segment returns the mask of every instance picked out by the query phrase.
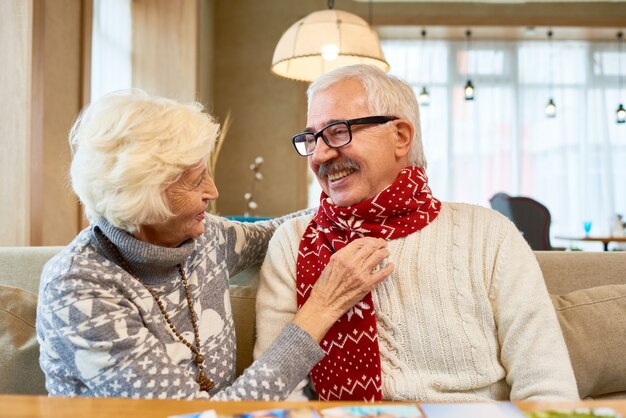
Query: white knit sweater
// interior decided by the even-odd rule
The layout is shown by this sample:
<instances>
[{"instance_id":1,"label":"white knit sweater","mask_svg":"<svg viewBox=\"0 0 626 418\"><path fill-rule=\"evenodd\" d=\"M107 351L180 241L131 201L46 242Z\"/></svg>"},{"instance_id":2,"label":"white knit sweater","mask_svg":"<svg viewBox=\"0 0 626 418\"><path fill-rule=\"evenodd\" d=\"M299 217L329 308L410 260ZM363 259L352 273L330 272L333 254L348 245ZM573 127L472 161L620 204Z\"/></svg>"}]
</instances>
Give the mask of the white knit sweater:
<instances>
[{"instance_id":1,"label":"white knit sweater","mask_svg":"<svg viewBox=\"0 0 626 418\"><path fill-rule=\"evenodd\" d=\"M445 202L439 216L427 227L406 237L389 242L390 260L394 266L394 273L374 290L373 298L376 310L383 382L383 399L430 401L530 400L578 400L577 386L564 340L538 264L530 248L512 223L496 212L479 206ZM299 241L312 216L291 219L279 228L272 239L261 272L261 282L257 297L257 336L255 358L267 349L296 311L295 274Z\"/></svg>"}]
</instances>

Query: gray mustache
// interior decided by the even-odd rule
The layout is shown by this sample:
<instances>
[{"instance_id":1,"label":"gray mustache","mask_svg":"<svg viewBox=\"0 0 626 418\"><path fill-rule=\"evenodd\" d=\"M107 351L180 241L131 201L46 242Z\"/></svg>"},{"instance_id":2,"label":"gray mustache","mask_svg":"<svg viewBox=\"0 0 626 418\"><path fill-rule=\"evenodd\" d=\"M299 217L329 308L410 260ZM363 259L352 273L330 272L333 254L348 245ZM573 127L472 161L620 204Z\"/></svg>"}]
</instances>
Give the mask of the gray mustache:
<instances>
[{"instance_id":1,"label":"gray mustache","mask_svg":"<svg viewBox=\"0 0 626 418\"><path fill-rule=\"evenodd\" d=\"M349 159L338 161L332 161L322 164L318 169L318 177L326 177L329 173L334 172L340 171L348 169L359 170L359 165L355 161Z\"/></svg>"}]
</instances>

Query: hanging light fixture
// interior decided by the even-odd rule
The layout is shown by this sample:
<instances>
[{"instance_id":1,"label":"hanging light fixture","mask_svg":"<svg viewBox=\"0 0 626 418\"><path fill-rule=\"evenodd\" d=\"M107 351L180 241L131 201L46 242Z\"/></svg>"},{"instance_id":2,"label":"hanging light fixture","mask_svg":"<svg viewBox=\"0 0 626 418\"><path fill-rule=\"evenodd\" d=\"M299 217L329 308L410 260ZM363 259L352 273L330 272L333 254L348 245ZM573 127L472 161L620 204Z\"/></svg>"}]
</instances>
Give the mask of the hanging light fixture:
<instances>
[{"instance_id":1,"label":"hanging light fixture","mask_svg":"<svg viewBox=\"0 0 626 418\"><path fill-rule=\"evenodd\" d=\"M366 21L354 14L334 9L334 0L328 0L328 9L311 13L293 24L281 37L274 51L271 70L279 76L302 81L311 81L321 74L343 66L355 64L369 64L374 65L386 71L390 68L383 55L378 36ZM371 19L371 3L370 5L370 21Z\"/></svg>"},{"instance_id":2,"label":"hanging light fixture","mask_svg":"<svg viewBox=\"0 0 626 418\"><path fill-rule=\"evenodd\" d=\"M470 54L471 32L470 30L466 30L466 52L468 71L468 79L465 86L464 90L465 100L470 101L474 100L475 96L475 90L470 77L470 59L469 61Z\"/></svg>"},{"instance_id":3,"label":"hanging light fixture","mask_svg":"<svg viewBox=\"0 0 626 418\"><path fill-rule=\"evenodd\" d=\"M622 93L622 68L621 64L623 35L623 31L617 32L618 44L618 97L621 97ZM626 123L626 111L622 102L621 101L616 111L616 123L621 124Z\"/></svg>"},{"instance_id":4,"label":"hanging light fixture","mask_svg":"<svg viewBox=\"0 0 626 418\"><path fill-rule=\"evenodd\" d=\"M418 98L420 105L425 107L429 106L430 102L430 94L425 84L421 90ZM425 57L424 48L424 41L426 37L427 33L424 28L421 32L421 51L422 58L419 66L424 66L424 55Z\"/></svg>"},{"instance_id":5,"label":"hanging light fixture","mask_svg":"<svg viewBox=\"0 0 626 418\"><path fill-rule=\"evenodd\" d=\"M545 110L545 114L548 118L552 118L556 117L556 105L553 99L553 93L552 89L553 81L553 59L552 42L553 32L549 29L547 33L548 38L549 60L549 99L546 105Z\"/></svg>"}]
</instances>

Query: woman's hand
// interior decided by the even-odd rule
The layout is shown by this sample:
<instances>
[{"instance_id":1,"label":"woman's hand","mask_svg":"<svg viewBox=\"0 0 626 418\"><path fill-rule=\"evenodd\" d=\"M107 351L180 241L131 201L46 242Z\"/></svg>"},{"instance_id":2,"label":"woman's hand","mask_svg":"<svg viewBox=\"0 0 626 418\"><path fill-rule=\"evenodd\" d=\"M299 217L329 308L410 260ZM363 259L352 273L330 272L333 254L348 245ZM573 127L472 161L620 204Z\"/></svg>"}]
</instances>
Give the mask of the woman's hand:
<instances>
[{"instance_id":1,"label":"woman's hand","mask_svg":"<svg viewBox=\"0 0 626 418\"><path fill-rule=\"evenodd\" d=\"M387 248L387 242L382 239L365 237L353 241L331 256L329 261L312 290L310 296L294 317L293 322L308 333L319 342L334 323L346 312L357 303L379 283L393 272L393 264L387 263L383 268L377 268L389 255Z\"/></svg>"}]
</instances>

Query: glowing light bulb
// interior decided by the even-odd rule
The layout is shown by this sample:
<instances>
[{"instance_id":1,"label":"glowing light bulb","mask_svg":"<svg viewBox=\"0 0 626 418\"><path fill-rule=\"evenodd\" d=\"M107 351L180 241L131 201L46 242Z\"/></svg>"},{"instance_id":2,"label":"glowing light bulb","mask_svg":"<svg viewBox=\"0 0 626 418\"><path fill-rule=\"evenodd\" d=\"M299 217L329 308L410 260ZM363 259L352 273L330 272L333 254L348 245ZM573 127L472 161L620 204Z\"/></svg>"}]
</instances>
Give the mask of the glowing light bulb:
<instances>
[{"instance_id":1,"label":"glowing light bulb","mask_svg":"<svg viewBox=\"0 0 626 418\"><path fill-rule=\"evenodd\" d=\"M322 58L327 61L332 61L337 59L339 53L339 49L336 45L332 44L330 44L322 46L321 51Z\"/></svg>"},{"instance_id":2,"label":"glowing light bulb","mask_svg":"<svg viewBox=\"0 0 626 418\"><path fill-rule=\"evenodd\" d=\"M429 106L430 102L430 96L428 91L426 87L424 86L421 91L419 95L419 102L421 106Z\"/></svg>"},{"instance_id":3,"label":"glowing light bulb","mask_svg":"<svg viewBox=\"0 0 626 418\"><path fill-rule=\"evenodd\" d=\"M624 104L619 104L619 105L616 111L616 122L620 124L626 123L626 110L623 105Z\"/></svg>"},{"instance_id":4,"label":"glowing light bulb","mask_svg":"<svg viewBox=\"0 0 626 418\"><path fill-rule=\"evenodd\" d=\"M474 87L471 81L472 80L468 80L465 87L465 100L469 101L474 100L474 91L475 93Z\"/></svg>"}]
</instances>

